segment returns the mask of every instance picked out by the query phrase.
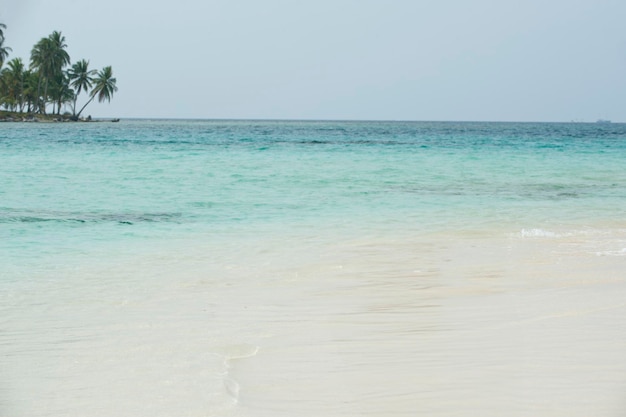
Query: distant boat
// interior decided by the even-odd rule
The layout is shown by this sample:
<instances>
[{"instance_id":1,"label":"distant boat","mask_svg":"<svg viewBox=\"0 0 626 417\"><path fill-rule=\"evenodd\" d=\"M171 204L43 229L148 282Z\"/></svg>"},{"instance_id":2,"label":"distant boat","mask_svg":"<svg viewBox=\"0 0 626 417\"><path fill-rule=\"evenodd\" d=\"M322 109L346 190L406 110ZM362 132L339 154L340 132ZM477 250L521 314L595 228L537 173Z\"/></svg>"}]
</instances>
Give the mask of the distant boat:
<instances>
[{"instance_id":1,"label":"distant boat","mask_svg":"<svg viewBox=\"0 0 626 417\"><path fill-rule=\"evenodd\" d=\"M596 122L596 123L601 124L607 124L611 123L611 120L602 119L598 119Z\"/></svg>"},{"instance_id":2,"label":"distant boat","mask_svg":"<svg viewBox=\"0 0 626 417\"><path fill-rule=\"evenodd\" d=\"M116 119L112 119L111 122L115 122L113 123L118 122L121 120L118 118L114 118Z\"/></svg>"}]
</instances>

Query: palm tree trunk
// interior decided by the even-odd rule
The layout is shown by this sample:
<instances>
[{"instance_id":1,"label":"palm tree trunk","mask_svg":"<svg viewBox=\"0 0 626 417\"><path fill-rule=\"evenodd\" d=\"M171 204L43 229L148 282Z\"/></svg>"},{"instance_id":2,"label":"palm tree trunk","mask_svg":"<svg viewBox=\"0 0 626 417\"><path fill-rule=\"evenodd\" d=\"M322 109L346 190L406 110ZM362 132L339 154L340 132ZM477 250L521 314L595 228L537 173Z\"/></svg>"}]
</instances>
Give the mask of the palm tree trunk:
<instances>
[{"instance_id":1,"label":"palm tree trunk","mask_svg":"<svg viewBox=\"0 0 626 417\"><path fill-rule=\"evenodd\" d=\"M93 95L85 104L76 115L75 117L78 118L87 105L95 98L95 95Z\"/></svg>"},{"instance_id":2,"label":"palm tree trunk","mask_svg":"<svg viewBox=\"0 0 626 417\"><path fill-rule=\"evenodd\" d=\"M38 81L37 92L37 97L36 102L37 112L41 113L41 105L40 101L41 93L41 85L42 81L41 70L40 72Z\"/></svg>"},{"instance_id":3,"label":"palm tree trunk","mask_svg":"<svg viewBox=\"0 0 626 417\"><path fill-rule=\"evenodd\" d=\"M48 84L48 80L46 79L44 90L43 103L43 113L41 114L46 114L46 104L47 98Z\"/></svg>"}]
</instances>

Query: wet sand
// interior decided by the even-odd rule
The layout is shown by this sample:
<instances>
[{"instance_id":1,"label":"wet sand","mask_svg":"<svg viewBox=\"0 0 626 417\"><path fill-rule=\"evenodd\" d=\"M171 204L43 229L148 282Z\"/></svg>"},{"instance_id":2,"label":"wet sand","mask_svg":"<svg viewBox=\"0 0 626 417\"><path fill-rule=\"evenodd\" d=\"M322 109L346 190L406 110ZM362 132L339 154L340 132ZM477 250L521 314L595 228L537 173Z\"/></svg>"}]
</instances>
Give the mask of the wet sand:
<instances>
[{"instance_id":1,"label":"wet sand","mask_svg":"<svg viewBox=\"0 0 626 417\"><path fill-rule=\"evenodd\" d=\"M3 412L13 417L62 415L117 416L318 416L618 416L623 412L626 383L626 257L619 255L624 236L599 237L531 236L457 236L366 238L342 240L293 240L253 238L230 246L202 245L176 253L170 249L113 264L84 265L58 272L36 292L17 291L7 296L2 312L3 379L0 400ZM605 241L606 251L595 251L600 241Z\"/></svg>"}]
</instances>

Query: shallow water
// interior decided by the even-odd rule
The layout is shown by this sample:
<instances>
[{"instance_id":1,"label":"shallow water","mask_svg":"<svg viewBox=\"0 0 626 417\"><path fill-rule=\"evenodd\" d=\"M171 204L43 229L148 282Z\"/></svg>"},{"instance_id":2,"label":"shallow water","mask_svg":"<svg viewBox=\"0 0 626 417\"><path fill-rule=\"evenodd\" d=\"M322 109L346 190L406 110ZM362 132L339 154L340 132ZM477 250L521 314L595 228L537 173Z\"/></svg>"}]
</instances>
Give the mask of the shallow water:
<instances>
[{"instance_id":1,"label":"shallow water","mask_svg":"<svg viewBox=\"0 0 626 417\"><path fill-rule=\"evenodd\" d=\"M625 326L626 196L626 129L625 125L354 122L130 121L114 124L13 124L0 126L0 373L0 411L7 416L138 416L259 416L522 415L561 416L620 415L623 411Z\"/></svg>"}]
</instances>

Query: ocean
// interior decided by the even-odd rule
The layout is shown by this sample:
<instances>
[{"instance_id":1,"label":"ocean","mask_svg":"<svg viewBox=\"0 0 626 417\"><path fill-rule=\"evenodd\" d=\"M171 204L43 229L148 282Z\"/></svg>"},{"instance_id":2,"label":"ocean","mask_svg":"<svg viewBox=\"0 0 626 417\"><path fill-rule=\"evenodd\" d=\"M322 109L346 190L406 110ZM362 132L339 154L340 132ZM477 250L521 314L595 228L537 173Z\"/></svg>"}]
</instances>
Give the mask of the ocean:
<instances>
[{"instance_id":1,"label":"ocean","mask_svg":"<svg viewBox=\"0 0 626 417\"><path fill-rule=\"evenodd\" d=\"M626 408L626 124L430 122L167 120L123 120L118 123L2 123L0 131L0 415L9 417L78 416L278 417L285 416L619 416Z\"/></svg>"}]
</instances>

